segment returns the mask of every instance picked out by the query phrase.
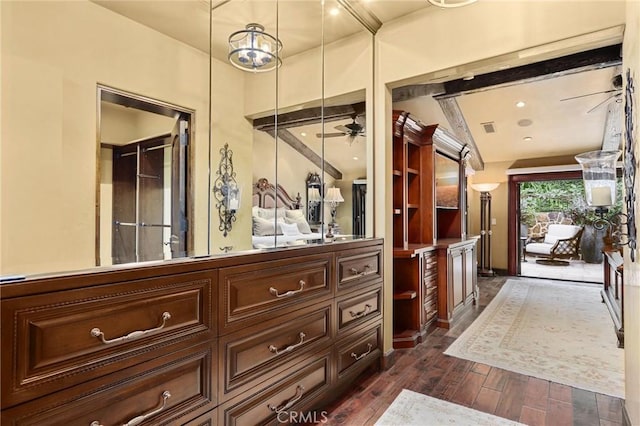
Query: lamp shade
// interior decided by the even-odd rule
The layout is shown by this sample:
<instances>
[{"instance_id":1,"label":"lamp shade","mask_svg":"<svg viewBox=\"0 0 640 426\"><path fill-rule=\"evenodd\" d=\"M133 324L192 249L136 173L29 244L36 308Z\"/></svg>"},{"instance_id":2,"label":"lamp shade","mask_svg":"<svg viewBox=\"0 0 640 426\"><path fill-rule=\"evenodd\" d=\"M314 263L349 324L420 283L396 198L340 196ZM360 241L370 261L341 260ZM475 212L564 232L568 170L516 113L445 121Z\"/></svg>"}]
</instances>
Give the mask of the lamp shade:
<instances>
[{"instance_id":1,"label":"lamp shade","mask_svg":"<svg viewBox=\"0 0 640 426\"><path fill-rule=\"evenodd\" d=\"M582 168L586 199L587 205L594 207L605 207L615 204L616 196L616 172L615 168L617 159L621 153L620 151L592 151L575 156L575 158L580 164Z\"/></svg>"},{"instance_id":2,"label":"lamp shade","mask_svg":"<svg viewBox=\"0 0 640 426\"><path fill-rule=\"evenodd\" d=\"M328 189L324 199L325 202L336 203L344 202L344 199L341 193L340 188L333 187Z\"/></svg>"},{"instance_id":3,"label":"lamp shade","mask_svg":"<svg viewBox=\"0 0 640 426\"><path fill-rule=\"evenodd\" d=\"M478 183L476 184L471 184L472 189L479 192L491 192L491 191L496 189L500 184L501 183Z\"/></svg>"},{"instance_id":4,"label":"lamp shade","mask_svg":"<svg viewBox=\"0 0 640 426\"><path fill-rule=\"evenodd\" d=\"M309 188L308 193L308 201L313 203L317 203L321 201L321 198L320 193L318 188L312 187L314 188Z\"/></svg>"}]
</instances>

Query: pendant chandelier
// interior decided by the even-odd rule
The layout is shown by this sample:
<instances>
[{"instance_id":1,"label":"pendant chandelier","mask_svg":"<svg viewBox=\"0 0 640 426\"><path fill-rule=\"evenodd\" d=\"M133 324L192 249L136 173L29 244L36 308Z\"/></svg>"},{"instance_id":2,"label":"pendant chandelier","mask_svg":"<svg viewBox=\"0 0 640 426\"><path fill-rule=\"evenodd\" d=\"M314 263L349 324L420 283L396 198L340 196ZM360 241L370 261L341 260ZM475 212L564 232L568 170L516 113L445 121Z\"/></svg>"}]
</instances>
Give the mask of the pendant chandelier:
<instances>
[{"instance_id":1,"label":"pendant chandelier","mask_svg":"<svg viewBox=\"0 0 640 426\"><path fill-rule=\"evenodd\" d=\"M274 37L264 31L264 27L256 23L249 23L244 30L236 31L229 36L229 53L228 57L231 63L239 69L257 72L264 72L272 70L277 66L280 66L282 62L279 55L282 48L282 43Z\"/></svg>"}]
</instances>

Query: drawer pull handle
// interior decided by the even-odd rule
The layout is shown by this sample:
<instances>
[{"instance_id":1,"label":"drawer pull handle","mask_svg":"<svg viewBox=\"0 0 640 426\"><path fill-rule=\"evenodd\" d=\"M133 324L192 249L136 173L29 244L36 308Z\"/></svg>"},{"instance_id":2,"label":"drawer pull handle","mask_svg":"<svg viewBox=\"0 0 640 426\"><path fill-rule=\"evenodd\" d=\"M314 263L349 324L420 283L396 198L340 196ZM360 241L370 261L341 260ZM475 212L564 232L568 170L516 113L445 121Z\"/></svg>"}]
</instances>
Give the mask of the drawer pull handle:
<instances>
[{"instance_id":1,"label":"drawer pull handle","mask_svg":"<svg viewBox=\"0 0 640 426\"><path fill-rule=\"evenodd\" d=\"M288 297L292 296L303 291L305 285L305 281L301 280L299 282L299 289L286 291L285 293L279 294L277 289L273 288L275 287L270 287L269 292L277 298Z\"/></svg>"},{"instance_id":2,"label":"drawer pull handle","mask_svg":"<svg viewBox=\"0 0 640 426\"><path fill-rule=\"evenodd\" d=\"M372 347L373 347L371 343L368 343L367 346L368 346L368 350L360 355L358 355L354 352L351 353L351 357L352 357L357 361L363 358L368 355L372 351Z\"/></svg>"},{"instance_id":3,"label":"drawer pull handle","mask_svg":"<svg viewBox=\"0 0 640 426\"><path fill-rule=\"evenodd\" d=\"M278 414L285 412L290 408L297 402L302 398L305 389L302 385L298 385L296 389L296 394L288 401L284 405L280 407L274 406L270 404L267 405L270 410Z\"/></svg>"},{"instance_id":4,"label":"drawer pull handle","mask_svg":"<svg viewBox=\"0 0 640 426\"><path fill-rule=\"evenodd\" d=\"M269 345L269 351L278 355L284 354L292 351L298 347L304 344L304 340L306 336L305 333L301 332L299 334L299 342L293 345L291 345L282 350L280 350L273 345Z\"/></svg>"},{"instance_id":5,"label":"drawer pull handle","mask_svg":"<svg viewBox=\"0 0 640 426\"><path fill-rule=\"evenodd\" d=\"M168 312L164 312L162 315L162 324L159 326L151 329L138 331L134 331L124 336L112 339L105 339L104 334L99 328L93 328L89 333L94 337L100 338L104 344L109 344L128 340L138 338L151 332L157 331L162 329L165 327L167 320L171 319L171 314Z\"/></svg>"},{"instance_id":6,"label":"drawer pull handle","mask_svg":"<svg viewBox=\"0 0 640 426\"><path fill-rule=\"evenodd\" d=\"M352 274L353 275L357 275L362 276L366 275L371 268L371 265L368 264L364 265L364 266L362 271L359 271L355 268L351 268L350 271Z\"/></svg>"},{"instance_id":7,"label":"drawer pull handle","mask_svg":"<svg viewBox=\"0 0 640 426\"><path fill-rule=\"evenodd\" d=\"M355 319L363 317L369 314L372 307L370 304L366 304L364 310L360 312L356 312L350 311L349 312L350 316Z\"/></svg>"},{"instance_id":8,"label":"drawer pull handle","mask_svg":"<svg viewBox=\"0 0 640 426\"><path fill-rule=\"evenodd\" d=\"M161 396L162 400L160 407L152 411L142 415L136 417L127 422L122 426L135 426L141 423L147 419L161 412L165 408L167 401L171 396L170 391L164 391ZM103 426L99 421L94 421L90 423L90 426Z\"/></svg>"}]
</instances>

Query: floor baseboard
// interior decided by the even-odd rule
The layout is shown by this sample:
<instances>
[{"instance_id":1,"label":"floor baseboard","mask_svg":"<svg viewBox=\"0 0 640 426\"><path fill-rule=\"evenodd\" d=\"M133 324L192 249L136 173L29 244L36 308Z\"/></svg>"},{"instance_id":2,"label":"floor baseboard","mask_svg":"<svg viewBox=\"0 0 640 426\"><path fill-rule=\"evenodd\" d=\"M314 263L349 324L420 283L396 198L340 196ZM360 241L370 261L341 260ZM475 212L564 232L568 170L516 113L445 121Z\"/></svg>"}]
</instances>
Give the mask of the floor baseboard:
<instances>
[{"instance_id":1,"label":"floor baseboard","mask_svg":"<svg viewBox=\"0 0 640 426\"><path fill-rule=\"evenodd\" d=\"M624 401L623 400L622 407L622 412L623 416L622 423L623 426L632 426L632 424L628 413L626 409L626 405Z\"/></svg>"},{"instance_id":2,"label":"floor baseboard","mask_svg":"<svg viewBox=\"0 0 640 426\"><path fill-rule=\"evenodd\" d=\"M395 351L393 348L383 354L382 361L382 369L383 371L387 370L392 367L395 363L396 359L395 355Z\"/></svg>"}]
</instances>

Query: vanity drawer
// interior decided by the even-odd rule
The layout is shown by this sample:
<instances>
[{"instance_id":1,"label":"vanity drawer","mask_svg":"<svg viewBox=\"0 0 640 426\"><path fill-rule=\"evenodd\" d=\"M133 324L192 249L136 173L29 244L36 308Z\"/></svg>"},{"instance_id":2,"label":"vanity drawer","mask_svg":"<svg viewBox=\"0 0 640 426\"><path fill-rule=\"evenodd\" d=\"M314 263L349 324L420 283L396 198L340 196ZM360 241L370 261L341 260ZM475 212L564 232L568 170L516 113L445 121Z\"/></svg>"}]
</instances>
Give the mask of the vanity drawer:
<instances>
[{"instance_id":1,"label":"vanity drawer","mask_svg":"<svg viewBox=\"0 0 640 426\"><path fill-rule=\"evenodd\" d=\"M314 404L330 386L330 354L321 355L319 354L313 362L307 363L286 375L282 380L253 395L249 398L242 400L243 396L230 401L218 408L219 416L219 424L230 426L249 426L288 423L294 419L289 417L290 413L298 414Z\"/></svg>"},{"instance_id":2,"label":"vanity drawer","mask_svg":"<svg viewBox=\"0 0 640 426\"><path fill-rule=\"evenodd\" d=\"M339 334L373 318L378 318L381 316L382 294L382 288L379 284L376 289L362 294L350 295L337 300L338 330Z\"/></svg>"},{"instance_id":3,"label":"vanity drawer","mask_svg":"<svg viewBox=\"0 0 640 426\"><path fill-rule=\"evenodd\" d=\"M185 340L198 335L202 341L214 336L215 328L211 290L216 278L215 270L127 282L7 300L2 301L3 346L2 371L2 406L6 407L68 387L142 362L157 356L157 348L163 351L176 350L193 343Z\"/></svg>"},{"instance_id":4,"label":"vanity drawer","mask_svg":"<svg viewBox=\"0 0 640 426\"><path fill-rule=\"evenodd\" d=\"M381 325L376 323L376 326L362 332L338 345L337 365L338 379L350 374L357 372L361 372L364 368L371 364L373 360L380 358L382 349Z\"/></svg>"},{"instance_id":5,"label":"vanity drawer","mask_svg":"<svg viewBox=\"0 0 640 426\"><path fill-rule=\"evenodd\" d=\"M150 362L118 372L110 379L115 385L105 384L105 378L77 386L18 406L2 412L2 425L42 425L51 424L88 426L124 424L139 416L150 415L147 424L181 423L181 418L186 414L193 417L215 408L217 402L212 384L215 380L214 364L216 346L215 339L212 343L199 345L165 356L161 356Z\"/></svg>"},{"instance_id":6,"label":"vanity drawer","mask_svg":"<svg viewBox=\"0 0 640 426\"><path fill-rule=\"evenodd\" d=\"M225 336L220 339L221 371L224 376L223 387L220 391L221 399L228 399L241 392L249 391L255 387L256 383L279 372L285 371L298 361L299 357L323 346L328 346L332 337L331 332L332 305L330 300L322 303L321 307L307 308L310 312L305 314L298 311L236 333Z\"/></svg>"},{"instance_id":7,"label":"vanity drawer","mask_svg":"<svg viewBox=\"0 0 640 426\"><path fill-rule=\"evenodd\" d=\"M358 249L342 252L337 255L338 291L341 291L354 289L363 283L382 278L382 250L380 246L362 249Z\"/></svg>"},{"instance_id":8,"label":"vanity drawer","mask_svg":"<svg viewBox=\"0 0 640 426\"><path fill-rule=\"evenodd\" d=\"M332 294L330 283L330 256L324 255L308 256L221 269L219 277L220 297L224 309L220 311L221 335L248 325L248 320L258 323L264 319L273 317L277 309L279 314L288 310L298 309L306 304L312 304L322 297L329 298Z\"/></svg>"}]
</instances>

